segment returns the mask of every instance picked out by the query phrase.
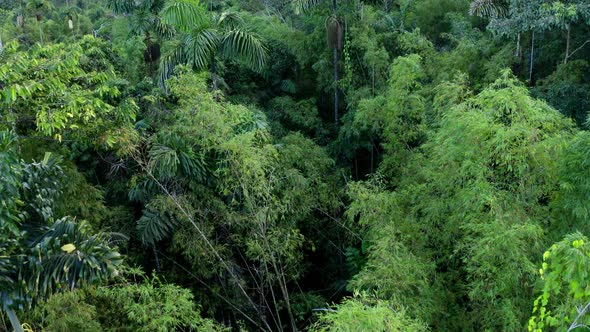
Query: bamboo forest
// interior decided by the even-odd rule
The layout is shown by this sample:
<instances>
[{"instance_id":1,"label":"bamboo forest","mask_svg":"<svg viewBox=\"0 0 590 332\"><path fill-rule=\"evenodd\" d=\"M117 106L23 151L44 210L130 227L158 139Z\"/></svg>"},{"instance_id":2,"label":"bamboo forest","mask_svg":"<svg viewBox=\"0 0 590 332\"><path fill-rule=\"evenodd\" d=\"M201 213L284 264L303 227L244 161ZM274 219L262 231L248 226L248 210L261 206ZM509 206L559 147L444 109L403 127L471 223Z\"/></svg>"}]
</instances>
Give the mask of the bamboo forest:
<instances>
[{"instance_id":1,"label":"bamboo forest","mask_svg":"<svg viewBox=\"0 0 590 332\"><path fill-rule=\"evenodd\" d=\"M452 331L586 331L590 329L590 0L0 0L0 332L325 331Z\"/></svg>"}]
</instances>

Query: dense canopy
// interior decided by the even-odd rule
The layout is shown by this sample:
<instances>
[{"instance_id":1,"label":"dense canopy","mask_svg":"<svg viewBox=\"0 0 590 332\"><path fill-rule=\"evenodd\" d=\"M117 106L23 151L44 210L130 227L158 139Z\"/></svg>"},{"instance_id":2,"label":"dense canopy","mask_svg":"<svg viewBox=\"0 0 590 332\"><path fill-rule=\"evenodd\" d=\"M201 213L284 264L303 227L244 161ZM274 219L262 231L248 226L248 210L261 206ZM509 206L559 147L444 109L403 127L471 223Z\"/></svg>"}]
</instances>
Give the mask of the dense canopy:
<instances>
[{"instance_id":1,"label":"dense canopy","mask_svg":"<svg viewBox=\"0 0 590 332\"><path fill-rule=\"evenodd\" d=\"M590 326L590 2L583 0L0 0L0 331L448 331L582 331Z\"/></svg>"}]
</instances>

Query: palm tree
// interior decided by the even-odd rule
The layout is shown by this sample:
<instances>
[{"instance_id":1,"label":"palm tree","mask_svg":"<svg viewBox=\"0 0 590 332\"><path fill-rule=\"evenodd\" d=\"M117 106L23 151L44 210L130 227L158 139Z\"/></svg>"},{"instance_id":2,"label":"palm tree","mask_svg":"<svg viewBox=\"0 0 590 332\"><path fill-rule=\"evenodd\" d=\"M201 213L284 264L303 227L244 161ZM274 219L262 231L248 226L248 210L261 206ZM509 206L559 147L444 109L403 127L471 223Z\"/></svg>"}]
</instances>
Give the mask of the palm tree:
<instances>
[{"instance_id":1,"label":"palm tree","mask_svg":"<svg viewBox=\"0 0 590 332\"><path fill-rule=\"evenodd\" d=\"M60 11L60 18L64 19L66 22L69 30L74 34L74 20L78 21L78 19L81 13L81 9L77 6L71 6L67 5L63 7L62 7ZM77 30L79 30L79 23L75 25L78 26Z\"/></svg>"},{"instance_id":2,"label":"palm tree","mask_svg":"<svg viewBox=\"0 0 590 332\"><path fill-rule=\"evenodd\" d=\"M160 59L160 46L162 39L171 37L173 33L170 27L163 24L159 17L159 15L165 4L165 0L143 0L139 1L129 0L108 0L107 5L114 13L127 15L129 20L129 31L131 35L138 36L142 36L146 47L144 51L144 61L149 65L149 75L153 77L154 71L154 63Z\"/></svg>"},{"instance_id":3,"label":"palm tree","mask_svg":"<svg viewBox=\"0 0 590 332\"><path fill-rule=\"evenodd\" d=\"M164 82L172 73L174 67L178 64L186 64L198 70L210 69L211 73L213 90L218 89L218 79L216 58L238 61L256 72L261 72L266 65L267 57L267 51L259 36L251 32L246 28L243 20L238 13L226 11L218 15L209 15L203 7L195 6L182 2L173 2L162 11L162 22L174 27L178 33L175 39L175 46L162 59L160 67L160 83Z\"/></svg>"},{"instance_id":4,"label":"palm tree","mask_svg":"<svg viewBox=\"0 0 590 332\"><path fill-rule=\"evenodd\" d=\"M261 72L266 63L267 53L259 37L245 29L241 18L235 13L222 13L219 17L211 16L207 13L206 9L191 1L177 0L143 0L139 1L129 0L109 0L108 5L114 12L130 15L130 33L136 35L143 35L146 48L143 59L150 64L150 73L153 77L153 63L160 59L160 43L165 39L173 41L174 47L160 60L160 84L164 86L164 81L171 76L174 67L179 64L187 64L198 70L203 70L210 67L212 72L213 88L217 88L217 74L215 56L227 59L237 60L256 71Z\"/></svg>"},{"instance_id":5,"label":"palm tree","mask_svg":"<svg viewBox=\"0 0 590 332\"><path fill-rule=\"evenodd\" d=\"M41 22L43 18L43 13L50 11L53 7L48 0L28 0L26 4L26 8L35 15L39 31L39 36L41 45L43 45L43 35Z\"/></svg>"},{"instance_id":6,"label":"palm tree","mask_svg":"<svg viewBox=\"0 0 590 332\"><path fill-rule=\"evenodd\" d=\"M470 3L470 7L469 11L470 15L475 15L475 16L491 18L504 17L508 14L509 5L506 0L474 0Z\"/></svg>"},{"instance_id":7,"label":"palm tree","mask_svg":"<svg viewBox=\"0 0 590 332\"><path fill-rule=\"evenodd\" d=\"M326 18L326 30L328 42L328 46L332 49L333 55L334 90L334 118L335 126L338 127L339 121L339 92L338 83L339 79L338 58L338 51L342 49L343 31L343 25L340 21L337 14L338 8L337 0L331 0L331 15ZM297 13L305 12L318 5L327 1L328 0L292 0L296 14Z\"/></svg>"},{"instance_id":8,"label":"palm tree","mask_svg":"<svg viewBox=\"0 0 590 332\"><path fill-rule=\"evenodd\" d=\"M14 152L0 152L0 160L6 163L11 170L3 173L3 182L0 186L3 191L0 195L0 201L5 204L0 216L0 305L7 314L15 331L22 332L23 329L14 309L26 307L57 292L72 290L81 285L98 280L103 280L117 274L117 268L122 262L120 255L110 246L110 236L104 233L92 234L89 225L84 222L76 222L72 217L65 217L53 222L52 207L53 201L59 192L56 179L62 174L58 159L48 153L42 162L27 164L17 163ZM9 145L4 134L0 139L0 144L3 148ZM19 207L18 201L24 201L24 207Z\"/></svg>"}]
</instances>

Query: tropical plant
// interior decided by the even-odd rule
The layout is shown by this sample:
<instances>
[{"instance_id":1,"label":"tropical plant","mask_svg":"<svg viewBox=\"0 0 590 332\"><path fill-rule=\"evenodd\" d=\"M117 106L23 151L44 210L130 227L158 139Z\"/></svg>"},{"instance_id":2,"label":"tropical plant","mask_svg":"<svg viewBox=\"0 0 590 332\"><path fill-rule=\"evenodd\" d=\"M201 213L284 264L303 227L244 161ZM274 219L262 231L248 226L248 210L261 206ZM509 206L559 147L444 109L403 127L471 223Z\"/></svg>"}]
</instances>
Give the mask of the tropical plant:
<instances>
[{"instance_id":1,"label":"tropical plant","mask_svg":"<svg viewBox=\"0 0 590 332\"><path fill-rule=\"evenodd\" d=\"M3 106L0 112L4 120L0 125L4 129L17 128L20 135L29 135L35 132L58 140L75 138L87 141L91 139L99 145L112 147L135 137L131 122L135 117L137 106L133 100L127 98L119 99L126 82L115 75L113 66L103 50L105 43L91 36L85 36L79 43L67 46L60 44L45 47L35 46L28 52L17 51L18 44L7 45L3 55L7 61L0 66L0 94Z\"/></svg>"},{"instance_id":2,"label":"tropical plant","mask_svg":"<svg viewBox=\"0 0 590 332\"><path fill-rule=\"evenodd\" d=\"M395 332L412 331L421 332L425 332L429 330L426 324L420 321L408 317L402 308L396 308L386 302L371 297L366 294L356 293L354 297L345 299L342 303L335 306L334 309L315 309L318 313L318 322L314 324L311 330L319 332L338 331L354 332L369 331L384 332L388 331Z\"/></svg>"},{"instance_id":3,"label":"tropical plant","mask_svg":"<svg viewBox=\"0 0 590 332\"><path fill-rule=\"evenodd\" d=\"M0 264L2 275L0 281L3 286L0 295L3 310L7 313L15 330L19 332L23 330L14 310L25 308L55 293L72 290L85 284L106 279L117 274L117 269L122 260L119 254L111 245L111 236L104 233L93 233L86 222L77 222L68 216L59 218L53 214L54 201L60 194L59 183L62 172L59 163L59 159L48 152L42 162L20 163L19 184L14 183L15 172L8 173L8 192L15 198L3 198L3 202L9 204L8 219L2 220L3 231ZM14 161L13 141L4 143L4 159ZM20 206L14 207L16 201Z\"/></svg>"},{"instance_id":4,"label":"tropical plant","mask_svg":"<svg viewBox=\"0 0 590 332\"><path fill-rule=\"evenodd\" d=\"M339 115L339 100L340 102L338 80L339 82L339 71L338 60L339 50L342 50L344 41L344 24L341 18L338 17L338 0L331 0L331 14L326 19L325 23L328 46L332 51L332 58L334 81L333 80L334 90L334 123L337 128L340 122ZM311 8L328 1L320 0L291 0L296 13L308 12Z\"/></svg>"},{"instance_id":5,"label":"tropical plant","mask_svg":"<svg viewBox=\"0 0 590 332\"><path fill-rule=\"evenodd\" d=\"M175 39L175 45L163 57L160 69L160 77L161 83L170 76L174 67L178 64L186 64L198 70L203 70L210 67L212 82L212 87L215 91L218 87L217 57L228 60L235 60L257 72L261 72L264 68L267 60L267 50L259 36L248 29L238 12L225 11L218 15L208 15L201 6L191 6L192 11L186 11L187 4L182 2L169 4L162 12L162 21L174 27L180 32Z\"/></svg>"},{"instance_id":6,"label":"tropical plant","mask_svg":"<svg viewBox=\"0 0 590 332\"><path fill-rule=\"evenodd\" d=\"M39 37L41 45L44 45L43 38L43 31L41 23L43 19L43 15L49 11L53 8L52 4L47 0L27 0L26 9L32 13L35 17L37 22L39 33Z\"/></svg>"},{"instance_id":7,"label":"tropical plant","mask_svg":"<svg viewBox=\"0 0 590 332\"><path fill-rule=\"evenodd\" d=\"M541 294L534 302L532 313L528 327L529 331L540 332L550 330L573 331L579 328L587 328L590 323L590 318L587 313L590 308L590 293L587 278L587 272L590 265L590 251L588 238L579 233L568 234L563 240L552 245L543 255L543 261L539 273L541 285Z\"/></svg>"}]
</instances>

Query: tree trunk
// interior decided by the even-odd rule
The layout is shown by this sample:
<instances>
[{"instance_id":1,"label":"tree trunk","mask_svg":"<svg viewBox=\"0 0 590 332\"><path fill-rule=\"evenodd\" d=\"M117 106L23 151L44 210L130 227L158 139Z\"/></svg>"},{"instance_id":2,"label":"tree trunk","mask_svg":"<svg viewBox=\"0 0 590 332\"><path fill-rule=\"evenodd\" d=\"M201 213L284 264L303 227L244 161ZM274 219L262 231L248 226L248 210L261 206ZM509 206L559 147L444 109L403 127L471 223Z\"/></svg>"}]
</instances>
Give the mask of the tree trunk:
<instances>
[{"instance_id":1,"label":"tree trunk","mask_svg":"<svg viewBox=\"0 0 590 332\"><path fill-rule=\"evenodd\" d=\"M570 51L571 33L571 26L569 23L567 26L566 49L564 61L564 63L567 63L570 55Z\"/></svg>"},{"instance_id":2,"label":"tree trunk","mask_svg":"<svg viewBox=\"0 0 590 332\"><path fill-rule=\"evenodd\" d=\"M41 22L39 21L37 21L39 32L40 39L40 43L43 47L44 42L43 41L43 36Z\"/></svg>"},{"instance_id":3,"label":"tree trunk","mask_svg":"<svg viewBox=\"0 0 590 332\"><path fill-rule=\"evenodd\" d=\"M218 80L216 62L214 56L211 62L211 74L212 86L212 90L214 91L218 90Z\"/></svg>"},{"instance_id":4,"label":"tree trunk","mask_svg":"<svg viewBox=\"0 0 590 332\"><path fill-rule=\"evenodd\" d=\"M159 273L161 272L160 267L160 263L157 251L155 245L152 245L152 247L154 255L156 266L156 272Z\"/></svg>"},{"instance_id":5,"label":"tree trunk","mask_svg":"<svg viewBox=\"0 0 590 332\"><path fill-rule=\"evenodd\" d=\"M375 95L375 65L373 65L372 68L372 94L374 98Z\"/></svg>"},{"instance_id":6,"label":"tree trunk","mask_svg":"<svg viewBox=\"0 0 590 332\"><path fill-rule=\"evenodd\" d=\"M338 109L339 107L338 83L339 78L338 65L338 51L336 47L334 47L333 49L333 53L334 75L334 117L335 125L336 129L338 127L339 119Z\"/></svg>"},{"instance_id":7,"label":"tree trunk","mask_svg":"<svg viewBox=\"0 0 590 332\"><path fill-rule=\"evenodd\" d=\"M13 309L7 309L6 312L8 316L12 326L15 332L24 332L24 330L16 314Z\"/></svg>"},{"instance_id":8,"label":"tree trunk","mask_svg":"<svg viewBox=\"0 0 590 332\"><path fill-rule=\"evenodd\" d=\"M516 34L516 52L514 54L515 57L520 58L520 31L517 36Z\"/></svg>"},{"instance_id":9,"label":"tree trunk","mask_svg":"<svg viewBox=\"0 0 590 332\"><path fill-rule=\"evenodd\" d=\"M337 44L333 46L333 55L334 77L334 115L335 127L338 128L339 120L338 107L339 109L338 79L339 81L338 62L338 49ZM336 19L337 17L337 0L333 0L332 3L333 14Z\"/></svg>"},{"instance_id":10,"label":"tree trunk","mask_svg":"<svg viewBox=\"0 0 590 332\"><path fill-rule=\"evenodd\" d=\"M533 85L532 84L533 67L534 59L534 54L535 36L535 31L533 31L532 34L531 46L530 55L529 75L529 84Z\"/></svg>"}]
</instances>

